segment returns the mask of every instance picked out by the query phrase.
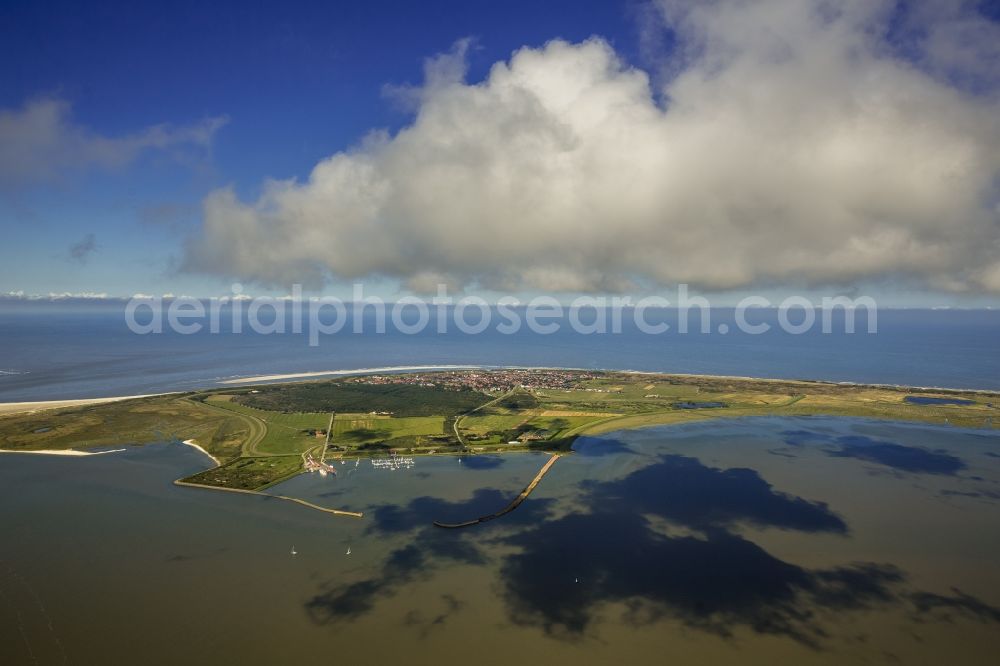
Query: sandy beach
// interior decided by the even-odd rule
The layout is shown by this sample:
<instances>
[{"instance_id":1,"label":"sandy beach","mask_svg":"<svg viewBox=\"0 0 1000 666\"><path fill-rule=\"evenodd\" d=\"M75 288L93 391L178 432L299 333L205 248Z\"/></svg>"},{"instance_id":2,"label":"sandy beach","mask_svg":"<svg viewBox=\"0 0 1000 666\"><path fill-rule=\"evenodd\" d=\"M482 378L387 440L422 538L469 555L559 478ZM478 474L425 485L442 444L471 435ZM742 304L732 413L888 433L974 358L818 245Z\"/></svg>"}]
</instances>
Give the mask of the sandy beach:
<instances>
[{"instance_id":1,"label":"sandy beach","mask_svg":"<svg viewBox=\"0 0 1000 666\"><path fill-rule=\"evenodd\" d=\"M141 395L134 395L98 398L44 401L0 403L0 415L18 413L32 412L50 409L81 406L148 397L165 394L145 394Z\"/></svg>"},{"instance_id":2,"label":"sandy beach","mask_svg":"<svg viewBox=\"0 0 1000 666\"><path fill-rule=\"evenodd\" d=\"M218 383L223 384L241 384L303 378L330 376L359 375L387 372L427 371L436 370L466 370L483 368L487 366L471 365L431 365L427 366L396 366L307 372L256 376L225 380Z\"/></svg>"},{"instance_id":3,"label":"sandy beach","mask_svg":"<svg viewBox=\"0 0 1000 666\"><path fill-rule=\"evenodd\" d=\"M220 465L220 461L209 453L192 439L187 440L183 440L182 443L186 445L196 449L212 460L216 465Z\"/></svg>"},{"instance_id":4,"label":"sandy beach","mask_svg":"<svg viewBox=\"0 0 1000 666\"><path fill-rule=\"evenodd\" d=\"M59 450L41 450L21 451L0 449L0 453L31 454L46 455L69 456L77 457L80 456L89 456L98 455L121 452L127 450L123 448L114 450L98 451L84 451L71 449Z\"/></svg>"}]
</instances>

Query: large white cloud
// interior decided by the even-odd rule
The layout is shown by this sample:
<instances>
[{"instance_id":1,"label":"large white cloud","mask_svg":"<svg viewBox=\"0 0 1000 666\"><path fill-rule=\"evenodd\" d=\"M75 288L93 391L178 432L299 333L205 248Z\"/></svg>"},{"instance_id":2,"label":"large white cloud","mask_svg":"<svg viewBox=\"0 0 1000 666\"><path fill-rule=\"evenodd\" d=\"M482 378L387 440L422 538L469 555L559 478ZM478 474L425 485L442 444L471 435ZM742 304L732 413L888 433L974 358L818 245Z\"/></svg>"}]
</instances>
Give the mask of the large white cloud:
<instances>
[{"instance_id":1,"label":"large white cloud","mask_svg":"<svg viewBox=\"0 0 1000 666\"><path fill-rule=\"evenodd\" d=\"M426 86L410 92L418 105L413 122L393 136L375 133L354 150L336 154L316 165L307 182L269 181L257 201L241 202L230 189L216 191L205 200L202 231L188 246L186 267L273 284L388 275L420 290L438 281L490 287L580 291L620 289L632 283L663 284L682 282L718 290L767 283L845 284L890 277L942 289L1000 291L1000 221L997 188L1000 177L1000 106L994 85L955 74L977 45L948 43L995 37L995 25L966 11L947 14L961 28L931 31L916 12L907 18L908 57L902 57L884 35L903 24L884 4L867 0L855 2L718 0L698 3L663 2L661 14L678 43L661 70L673 73L661 90L654 90L646 72L625 65L601 38L520 49L478 83L465 83L462 49L429 62Z\"/></svg>"}]
</instances>

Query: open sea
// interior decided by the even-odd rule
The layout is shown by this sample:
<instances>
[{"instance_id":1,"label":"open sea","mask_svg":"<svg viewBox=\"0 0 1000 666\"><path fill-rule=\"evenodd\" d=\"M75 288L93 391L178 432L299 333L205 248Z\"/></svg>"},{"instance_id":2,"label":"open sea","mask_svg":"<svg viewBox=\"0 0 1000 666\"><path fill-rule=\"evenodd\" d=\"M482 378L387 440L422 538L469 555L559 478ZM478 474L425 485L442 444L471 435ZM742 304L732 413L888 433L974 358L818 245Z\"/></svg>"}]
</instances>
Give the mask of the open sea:
<instances>
[{"instance_id":1,"label":"open sea","mask_svg":"<svg viewBox=\"0 0 1000 666\"><path fill-rule=\"evenodd\" d=\"M252 332L232 333L231 321L223 316L221 332L134 334L126 327L122 306L79 306L71 309L55 303L6 304L0 308L0 402L130 395L208 387L230 378L314 371L420 365L506 365L616 369L984 389L1000 389L1000 310L883 310L878 312L877 333L867 334L864 313L859 313L855 334L844 333L843 312L835 313L830 333L823 333L818 325L805 334L793 335L779 329L774 309L754 312L753 323L769 323L771 330L761 335L742 333L734 323L732 310L713 309L708 333L699 332L698 316L692 313L689 333L679 333L676 311L664 311L648 320L673 324L665 334L643 334L628 315L622 318L622 333L577 334L565 321L556 334L537 334L524 327L516 334L502 334L493 325L480 334L464 334L451 325L445 334L431 327L417 335L406 335L387 325L385 333L376 333L375 321L365 321L364 334L354 334L351 322L339 333L320 337L318 346L310 346L306 333L261 335Z\"/></svg>"}]
</instances>

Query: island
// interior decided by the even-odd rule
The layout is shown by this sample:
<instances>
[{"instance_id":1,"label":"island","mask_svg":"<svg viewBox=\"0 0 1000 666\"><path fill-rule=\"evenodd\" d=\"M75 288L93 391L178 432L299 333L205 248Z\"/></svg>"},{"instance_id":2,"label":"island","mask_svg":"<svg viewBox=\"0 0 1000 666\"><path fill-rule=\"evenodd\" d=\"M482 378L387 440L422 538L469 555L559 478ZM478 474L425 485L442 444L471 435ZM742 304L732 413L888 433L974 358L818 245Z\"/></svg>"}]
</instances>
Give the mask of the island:
<instances>
[{"instance_id":1,"label":"island","mask_svg":"<svg viewBox=\"0 0 1000 666\"><path fill-rule=\"evenodd\" d=\"M0 415L0 450L22 452L77 452L176 440L197 447L215 462L206 470L178 480L179 484L257 493L305 471L336 474L336 464L363 457L390 466L415 456L502 454L532 451L566 454L577 437L648 426L751 416L827 415L924 422L974 428L994 428L1000 394L994 392L754 378L549 368L492 368L463 370L387 372L283 383L257 384L240 380L223 387L86 404L34 403L22 410L9 409Z\"/></svg>"}]
</instances>

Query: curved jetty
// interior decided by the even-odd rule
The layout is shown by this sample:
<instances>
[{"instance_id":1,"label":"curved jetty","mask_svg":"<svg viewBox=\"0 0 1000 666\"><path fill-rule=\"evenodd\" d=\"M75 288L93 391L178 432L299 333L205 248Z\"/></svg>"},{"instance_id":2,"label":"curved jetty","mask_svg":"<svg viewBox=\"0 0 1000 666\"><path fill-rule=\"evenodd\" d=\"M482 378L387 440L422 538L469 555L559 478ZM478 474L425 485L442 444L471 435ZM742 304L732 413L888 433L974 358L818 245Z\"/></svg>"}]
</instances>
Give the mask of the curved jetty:
<instances>
[{"instance_id":1,"label":"curved jetty","mask_svg":"<svg viewBox=\"0 0 1000 666\"><path fill-rule=\"evenodd\" d=\"M434 525L438 527L451 529L467 527L486 522L502 516L516 509L530 494L560 456L560 454L553 454L528 485L508 506L497 512L480 517L476 519L458 523L445 523L438 521L434 521Z\"/></svg>"},{"instance_id":2,"label":"curved jetty","mask_svg":"<svg viewBox=\"0 0 1000 666\"><path fill-rule=\"evenodd\" d=\"M320 506L298 498L280 495L271 495L267 493L260 493L262 494L271 497L297 503L310 508L335 515L362 518L364 513L329 508Z\"/></svg>"}]
</instances>

